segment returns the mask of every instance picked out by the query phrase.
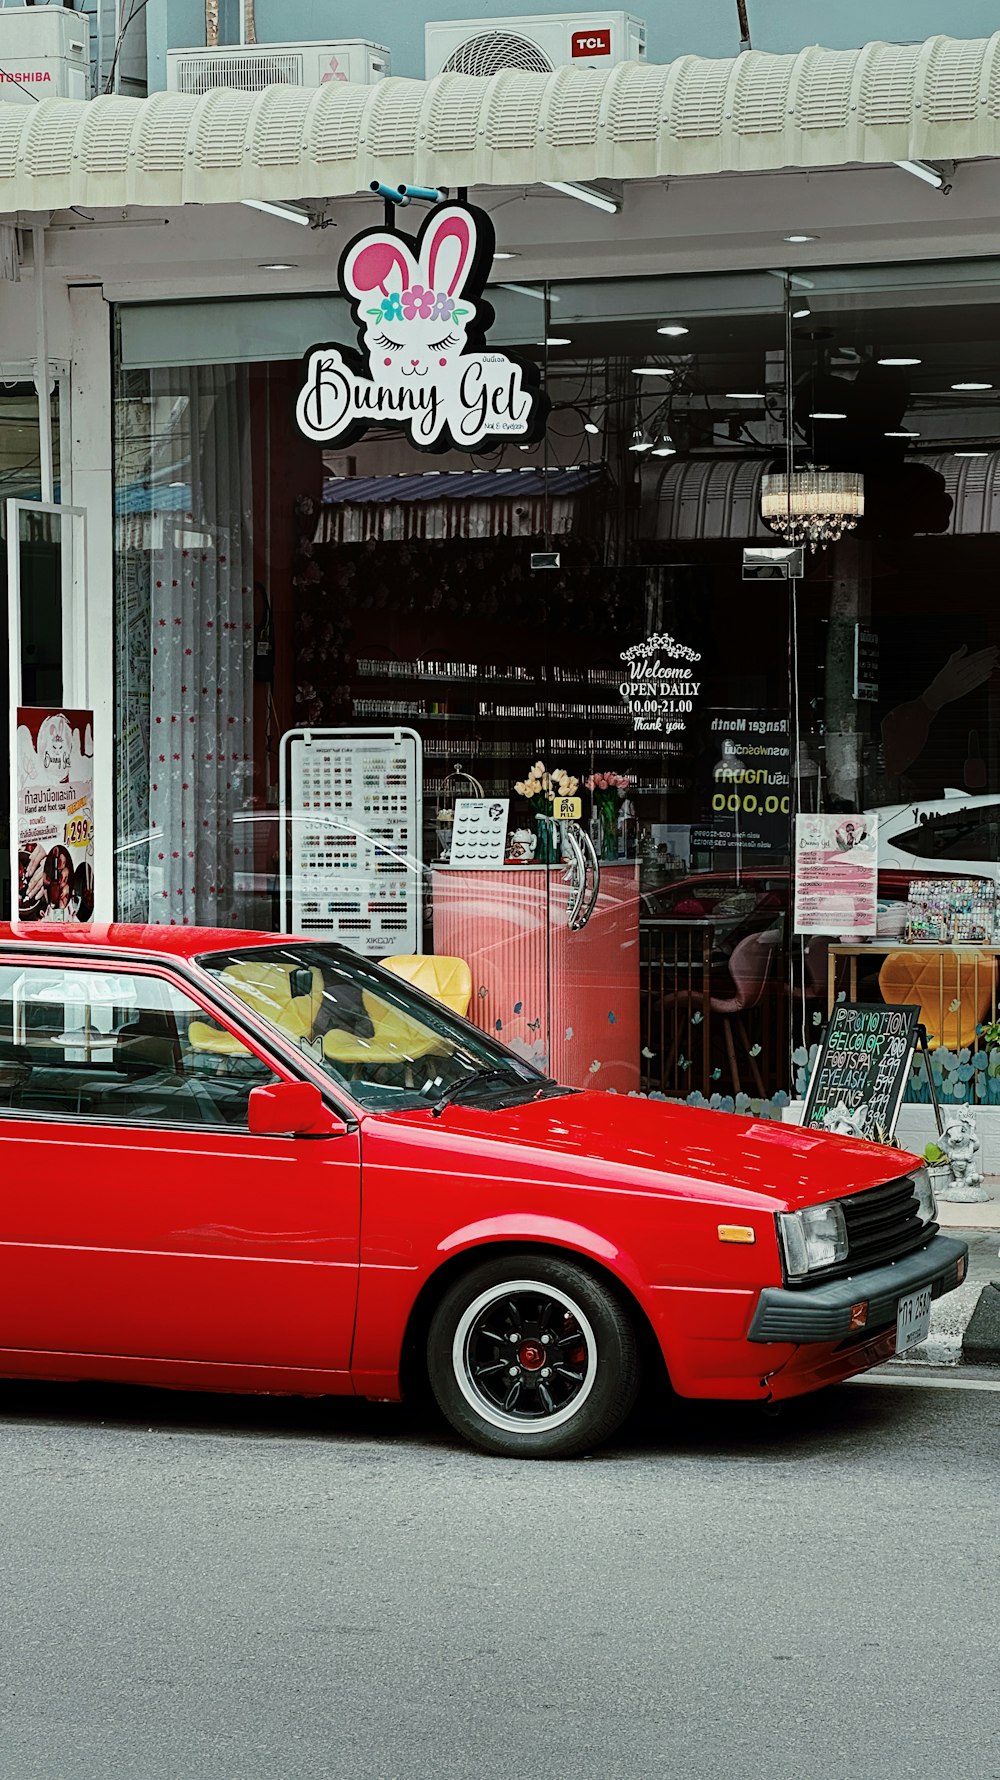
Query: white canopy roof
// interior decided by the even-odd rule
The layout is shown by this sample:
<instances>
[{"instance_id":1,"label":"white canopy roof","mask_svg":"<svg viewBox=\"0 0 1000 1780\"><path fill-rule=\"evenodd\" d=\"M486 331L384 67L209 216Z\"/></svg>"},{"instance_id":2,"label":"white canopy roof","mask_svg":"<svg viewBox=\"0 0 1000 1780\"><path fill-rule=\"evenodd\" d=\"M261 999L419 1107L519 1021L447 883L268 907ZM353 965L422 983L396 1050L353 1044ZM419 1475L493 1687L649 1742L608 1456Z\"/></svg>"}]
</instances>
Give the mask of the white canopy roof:
<instances>
[{"instance_id":1,"label":"white canopy roof","mask_svg":"<svg viewBox=\"0 0 1000 1780\"><path fill-rule=\"evenodd\" d=\"M751 52L727 61L685 56L665 66L626 64L607 71L561 69L550 75L506 71L486 78L445 74L427 82L392 78L369 88L332 82L312 91L277 85L254 95L216 89L201 97L162 93L144 101L108 96L87 101L0 102L0 214L79 206L150 207L342 196L366 190L371 180L457 187L535 184L545 180L628 179L920 159L935 161L1000 155L1000 31L989 38L965 41L938 36L914 45L871 44L853 52L809 48L793 56Z\"/></svg>"}]
</instances>

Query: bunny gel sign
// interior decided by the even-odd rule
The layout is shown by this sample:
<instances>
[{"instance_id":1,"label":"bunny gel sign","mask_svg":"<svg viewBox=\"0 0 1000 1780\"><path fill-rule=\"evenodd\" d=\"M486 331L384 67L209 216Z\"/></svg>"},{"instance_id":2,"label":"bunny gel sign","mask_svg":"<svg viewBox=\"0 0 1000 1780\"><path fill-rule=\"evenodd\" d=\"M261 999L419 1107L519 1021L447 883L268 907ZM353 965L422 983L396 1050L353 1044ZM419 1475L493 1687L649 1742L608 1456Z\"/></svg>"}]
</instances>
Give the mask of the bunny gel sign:
<instances>
[{"instance_id":1,"label":"bunny gel sign","mask_svg":"<svg viewBox=\"0 0 1000 1780\"><path fill-rule=\"evenodd\" d=\"M415 240L387 226L358 235L344 250L338 270L339 287L350 300L361 350L317 344L304 356L305 379L296 404L297 425L307 438L319 444L354 442L370 427L396 426L407 432L416 448L431 451L479 449L486 440L530 441L541 435L549 405L534 366L486 349L486 334L495 317L481 295L493 258L496 236L484 211L458 203L443 203L429 212Z\"/></svg>"}]
</instances>

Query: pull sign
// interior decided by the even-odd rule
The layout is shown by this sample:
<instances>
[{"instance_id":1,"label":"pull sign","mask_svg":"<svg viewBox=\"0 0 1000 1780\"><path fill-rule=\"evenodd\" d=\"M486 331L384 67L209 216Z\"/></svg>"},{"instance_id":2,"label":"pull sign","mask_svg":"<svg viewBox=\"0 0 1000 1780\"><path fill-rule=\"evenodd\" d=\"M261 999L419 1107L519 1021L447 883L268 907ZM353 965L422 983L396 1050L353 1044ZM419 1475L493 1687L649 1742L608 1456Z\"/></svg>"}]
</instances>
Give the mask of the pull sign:
<instances>
[{"instance_id":1,"label":"pull sign","mask_svg":"<svg viewBox=\"0 0 1000 1780\"><path fill-rule=\"evenodd\" d=\"M611 55L611 27L606 27L573 32L571 40L571 54L574 59Z\"/></svg>"}]
</instances>

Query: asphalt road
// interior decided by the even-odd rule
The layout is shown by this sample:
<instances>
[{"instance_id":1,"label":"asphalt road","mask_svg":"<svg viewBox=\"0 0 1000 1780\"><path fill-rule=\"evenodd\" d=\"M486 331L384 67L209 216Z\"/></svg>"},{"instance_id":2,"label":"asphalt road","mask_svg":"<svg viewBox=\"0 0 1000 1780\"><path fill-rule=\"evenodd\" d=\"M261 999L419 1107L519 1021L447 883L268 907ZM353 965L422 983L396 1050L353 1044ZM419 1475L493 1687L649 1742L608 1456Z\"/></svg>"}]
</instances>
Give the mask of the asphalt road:
<instances>
[{"instance_id":1,"label":"asphalt road","mask_svg":"<svg viewBox=\"0 0 1000 1780\"><path fill-rule=\"evenodd\" d=\"M997 1487L1000 1392L854 1384L795 1406L776 1421L726 1408L684 1407L669 1426L649 1417L593 1459L543 1465L487 1460L461 1448L428 1420L388 1406L180 1397L144 1392L0 1384L0 1772L5 1780L572 1780L756 1780L943 1780L951 1775L1000 1776L1000 1512Z\"/></svg>"}]
</instances>

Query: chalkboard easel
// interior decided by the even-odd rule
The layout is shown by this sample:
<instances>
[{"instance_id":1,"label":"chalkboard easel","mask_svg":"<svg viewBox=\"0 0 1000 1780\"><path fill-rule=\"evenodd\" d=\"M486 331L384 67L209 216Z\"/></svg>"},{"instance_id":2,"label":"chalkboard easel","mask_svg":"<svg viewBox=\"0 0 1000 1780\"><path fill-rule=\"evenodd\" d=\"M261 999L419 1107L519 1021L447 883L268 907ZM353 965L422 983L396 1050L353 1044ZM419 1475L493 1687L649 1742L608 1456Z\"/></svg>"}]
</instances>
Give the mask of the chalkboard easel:
<instances>
[{"instance_id":1,"label":"chalkboard easel","mask_svg":"<svg viewBox=\"0 0 1000 1780\"><path fill-rule=\"evenodd\" d=\"M849 1004L836 1007L823 1037L806 1096L803 1125L822 1129L827 1113L843 1102L851 1112L865 1111L861 1135L874 1141L891 1142L916 1046L923 1054L938 1133L943 1129L933 1078L925 1028L918 1022L919 1005Z\"/></svg>"}]
</instances>

